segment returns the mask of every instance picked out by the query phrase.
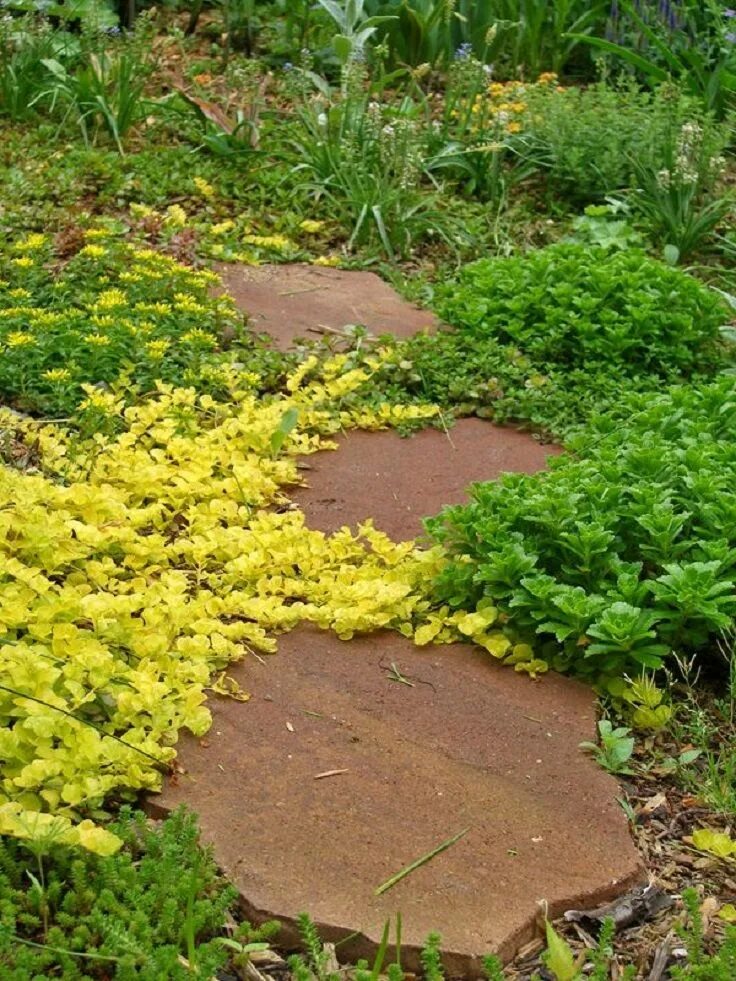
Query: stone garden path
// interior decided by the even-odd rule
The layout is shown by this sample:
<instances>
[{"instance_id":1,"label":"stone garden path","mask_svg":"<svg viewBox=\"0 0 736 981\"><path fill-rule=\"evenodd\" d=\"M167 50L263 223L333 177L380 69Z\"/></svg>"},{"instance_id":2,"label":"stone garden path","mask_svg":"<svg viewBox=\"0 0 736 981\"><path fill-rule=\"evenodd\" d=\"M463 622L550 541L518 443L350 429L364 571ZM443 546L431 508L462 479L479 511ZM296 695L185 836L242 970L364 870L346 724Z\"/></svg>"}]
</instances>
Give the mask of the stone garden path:
<instances>
[{"instance_id":1,"label":"stone garden path","mask_svg":"<svg viewBox=\"0 0 736 981\"><path fill-rule=\"evenodd\" d=\"M482 954L495 951L508 959L535 934L542 901L552 915L608 899L642 879L643 870L616 798L618 785L579 750L578 743L595 737L595 701L589 688L555 674L534 683L466 644L420 649L398 635L385 633L342 642L333 635L304 626L280 638L277 656L234 666L230 672L253 695L248 705L225 699L212 700L213 726L205 739L184 738L179 745L179 772L151 804L161 814L184 802L199 812L204 838L214 845L215 857L238 888L247 917L257 921L273 917L284 921L288 945L297 913L309 910L327 941L353 936L338 948L341 960L373 956L386 918L400 910L403 920L403 963L411 970L429 930L441 931L447 969L456 976L477 977ZM470 418L448 431L426 430L406 441L391 433L348 433L336 451L309 457L308 486L292 495L314 527L329 531L373 516L376 526L398 540L421 534L420 517L462 500L468 483L512 470L532 472L543 467L552 449L517 431ZM285 346L315 323L341 329L347 318L379 332L409 333L432 324L431 316L406 305L374 275L297 267L229 268L225 282L256 328L269 330ZM377 898L377 885L465 828L465 837ZM290 292L310 285L317 273L320 289L299 293Z\"/></svg>"}]
</instances>

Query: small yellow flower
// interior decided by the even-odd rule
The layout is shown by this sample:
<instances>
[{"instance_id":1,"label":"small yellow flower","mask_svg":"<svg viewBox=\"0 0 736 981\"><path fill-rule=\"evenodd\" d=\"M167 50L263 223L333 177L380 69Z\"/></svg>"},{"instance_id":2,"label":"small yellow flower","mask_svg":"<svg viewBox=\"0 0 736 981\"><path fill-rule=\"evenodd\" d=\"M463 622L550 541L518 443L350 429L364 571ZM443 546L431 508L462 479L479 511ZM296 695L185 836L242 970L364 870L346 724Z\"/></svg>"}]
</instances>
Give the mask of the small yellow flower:
<instances>
[{"instance_id":1,"label":"small yellow flower","mask_svg":"<svg viewBox=\"0 0 736 981\"><path fill-rule=\"evenodd\" d=\"M98 328L106 329L114 326L116 322L112 316L108 315L93 315L90 319L93 324Z\"/></svg>"},{"instance_id":2,"label":"small yellow flower","mask_svg":"<svg viewBox=\"0 0 736 981\"><path fill-rule=\"evenodd\" d=\"M161 360L169 346L169 341L164 339L149 341L146 345L146 350L151 358L154 360Z\"/></svg>"},{"instance_id":3,"label":"small yellow flower","mask_svg":"<svg viewBox=\"0 0 736 981\"><path fill-rule=\"evenodd\" d=\"M111 310L126 306L128 301L125 293L121 289L113 288L100 293L94 305L94 309L99 310Z\"/></svg>"},{"instance_id":4,"label":"small yellow flower","mask_svg":"<svg viewBox=\"0 0 736 981\"><path fill-rule=\"evenodd\" d=\"M165 225L172 227L184 227L187 222L187 215L185 211L180 205L175 204L168 207L166 212Z\"/></svg>"},{"instance_id":5,"label":"small yellow flower","mask_svg":"<svg viewBox=\"0 0 736 981\"><path fill-rule=\"evenodd\" d=\"M156 215L155 210L149 206L138 203L130 203L130 212L133 217L139 219L144 219Z\"/></svg>"},{"instance_id":6,"label":"small yellow flower","mask_svg":"<svg viewBox=\"0 0 736 981\"><path fill-rule=\"evenodd\" d=\"M512 134L520 132L522 130L522 126L520 122L516 121L512 121L507 124L506 128L507 132Z\"/></svg>"},{"instance_id":7,"label":"small yellow flower","mask_svg":"<svg viewBox=\"0 0 736 981\"><path fill-rule=\"evenodd\" d=\"M84 340L92 346L102 347L110 345L110 340L107 336L96 333L92 333L84 336Z\"/></svg>"},{"instance_id":8,"label":"small yellow flower","mask_svg":"<svg viewBox=\"0 0 736 981\"><path fill-rule=\"evenodd\" d=\"M13 265L19 268L30 268L34 266L34 261L31 257L27 256L22 256L11 260L12 264Z\"/></svg>"},{"instance_id":9,"label":"small yellow flower","mask_svg":"<svg viewBox=\"0 0 736 981\"><path fill-rule=\"evenodd\" d=\"M212 225L210 229L210 233L215 236L223 235L232 230L235 226L235 221L228 219Z\"/></svg>"},{"instance_id":10,"label":"small yellow flower","mask_svg":"<svg viewBox=\"0 0 736 981\"><path fill-rule=\"evenodd\" d=\"M36 344L36 339L30 333L19 331L15 331L8 334L7 339L7 345L10 347L15 347L32 346Z\"/></svg>"},{"instance_id":11,"label":"small yellow flower","mask_svg":"<svg viewBox=\"0 0 736 981\"><path fill-rule=\"evenodd\" d=\"M31 251L38 251L46 244L47 238L44 234L39 233L35 233L27 236L13 245L13 250L17 252L21 252L25 253Z\"/></svg>"},{"instance_id":12,"label":"small yellow flower","mask_svg":"<svg viewBox=\"0 0 736 981\"><path fill-rule=\"evenodd\" d=\"M205 343L209 346L215 347L215 339L206 331L200 328L192 328L182 335L181 340L188 343Z\"/></svg>"},{"instance_id":13,"label":"small yellow flower","mask_svg":"<svg viewBox=\"0 0 736 981\"><path fill-rule=\"evenodd\" d=\"M84 231L84 239L89 242L109 238L111 233L108 229L102 228L92 228Z\"/></svg>"},{"instance_id":14,"label":"small yellow flower","mask_svg":"<svg viewBox=\"0 0 736 981\"><path fill-rule=\"evenodd\" d=\"M8 291L9 296L15 299L26 299L30 298L31 294L28 290L18 287Z\"/></svg>"},{"instance_id":15,"label":"small yellow flower","mask_svg":"<svg viewBox=\"0 0 736 981\"><path fill-rule=\"evenodd\" d=\"M214 197L215 191L211 185L201 177L194 177L193 182L198 191L206 198L210 199Z\"/></svg>"},{"instance_id":16,"label":"small yellow flower","mask_svg":"<svg viewBox=\"0 0 736 981\"><path fill-rule=\"evenodd\" d=\"M325 222L311 219L305 219L299 224L299 228L309 234L315 234L320 232L324 227L324 223Z\"/></svg>"},{"instance_id":17,"label":"small yellow flower","mask_svg":"<svg viewBox=\"0 0 736 981\"><path fill-rule=\"evenodd\" d=\"M172 308L169 304L161 302L149 303L140 302L135 304L135 310L145 314L152 314L165 315L172 312Z\"/></svg>"},{"instance_id":18,"label":"small yellow flower","mask_svg":"<svg viewBox=\"0 0 736 981\"><path fill-rule=\"evenodd\" d=\"M202 314L206 314L206 308L192 297L188 294L176 293L174 297L176 309L186 313Z\"/></svg>"},{"instance_id":19,"label":"small yellow flower","mask_svg":"<svg viewBox=\"0 0 736 981\"><path fill-rule=\"evenodd\" d=\"M115 396L108 392L96 388L92 385L86 384L82 386L87 398L80 403L79 410L94 410L108 414L114 414L119 413L123 405L122 401L116 400Z\"/></svg>"},{"instance_id":20,"label":"small yellow flower","mask_svg":"<svg viewBox=\"0 0 736 981\"><path fill-rule=\"evenodd\" d=\"M100 245L94 244L88 244L80 250L79 255L89 258L96 259L102 258L106 253L106 249Z\"/></svg>"},{"instance_id":21,"label":"small yellow flower","mask_svg":"<svg viewBox=\"0 0 736 981\"><path fill-rule=\"evenodd\" d=\"M244 244L250 244L277 251L283 251L294 245L287 237L278 234L274 235L266 236L251 234L243 237Z\"/></svg>"},{"instance_id":22,"label":"small yellow flower","mask_svg":"<svg viewBox=\"0 0 736 981\"><path fill-rule=\"evenodd\" d=\"M69 370L64 368L47 369L43 374L43 378L53 383L61 383L69 380L71 376Z\"/></svg>"},{"instance_id":23,"label":"small yellow flower","mask_svg":"<svg viewBox=\"0 0 736 981\"><path fill-rule=\"evenodd\" d=\"M327 267L337 267L340 263L340 257L336 256L321 256L313 259L312 265Z\"/></svg>"}]
</instances>

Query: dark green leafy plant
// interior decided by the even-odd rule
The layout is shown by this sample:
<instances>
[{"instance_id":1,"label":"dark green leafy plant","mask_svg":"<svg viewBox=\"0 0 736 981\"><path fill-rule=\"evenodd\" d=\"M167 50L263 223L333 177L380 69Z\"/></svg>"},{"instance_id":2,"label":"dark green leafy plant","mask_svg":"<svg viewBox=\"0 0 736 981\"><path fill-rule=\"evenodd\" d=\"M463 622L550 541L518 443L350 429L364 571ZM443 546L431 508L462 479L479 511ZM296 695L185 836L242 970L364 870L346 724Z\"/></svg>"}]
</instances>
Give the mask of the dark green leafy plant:
<instances>
[{"instance_id":1,"label":"dark green leafy plant","mask_svg":"<svg viewBox=\"0 0 736 981\"><path fill-rule=\"evenodd\" d=\"M572 37L578 42L586 43L629 66L643 79L653 85L671 78L685 90L701 100L704 107L723 116L732 105L736 91L736 47L733 40L731 8L726 7L717 0L687 0L681 3L642 4L631 0L622 0L614 9L618 12L611 27L612 33L620 35L617 40L593 35Z\"/></svg>"},{"instance_id":2,"label":"dark green leafy plant","mask_svg":"<svg viewBox=\"0 0 736 981\"><path fill-rule=\"evenodd\" d=\"M46 65L47 59L65 57L66 40L73 41L68 36L55 33L46 22L36 17L11 18L4 15L0 20L0 114L16 120L26 119L33 113L35 100L47 87L50 73Z\"/></svg>"},{"instance_id":3,"label":"dark green leafy plant","mask_svg":"<svg viewBox=\"0 0 736 981\"><path fill-rule=\"evenodd\" d=\"M501 344L513 345L540 370L551 368L593 368L606 365L627 376L644 371L666 377L707 365L714 357L721 326L728 317L721 298L691 278L635 251L615 253L573 245L557 245L519 258L483 260L463 268L456 282L437 287L435 301L439 316L469 337L492 337Z\"/></svg>"},{"instance_id":4,"label":"dark green leafy plant","mask_svg":"<svg viewBox=\"0 0 736 981\"><path fill-rule=\"evenodd\" d=\"M295 134L288 148L299 193L308 194L319 208L351 229L348 247L363 245L391 258L406 258L420 242L433 239L451 245L465 238L459 223L435 190L422 186L427 130L418 106L408 96L395 103L380 104L365 85L364 67L352 61L343 68L341 91L333 90L323 78L309 74L317 90L297 107Z\"/></svg>"},{"instance_id":5,"label":"dark green leafy plant","mask_svg":"<svg viewBox=\"0 0 736 981\"><path fill-rule=\"evenodd\" d=\"M644 216L656 241L672 253L673 259L686 258L705 245L715 229L725 218L733 207L733 198L718 185L726 164L720 152L724 145L720 139L723 133L715 129L708 119L703 125L692 120L666 133L662 145L663 156L661 168L641 161L636 162L637 187L631 196L632 205Z\"/></svg>"},{"instance_id":6,"label":"dark green leafy plant","mask_svg":"<svg viewBox=\"0 0 736 981\"><path fill-rule=\"evenodd\" d=\"M639 674L643 668L658 668L669 650L702 651L705 658L715 637L732 625L736 611L736 447L732 439L736 420L736 382L731 376L708 384L675 387L660 396L631 397L615 410L592 419L586 432L571 441L572 452L552 461L551 471L533 476L509 475L494 483L474 485L470 505L450 508L426 523L431 536L447 548L451 560L437 582L437 596L453 605L470 609L485 596L513 618L514 627L557 667L590 676Z\"/></svg>"},{"instance_id":7,"label":"dark green leafy plant","mask_svg":"<svg viewBox=\"0 0 736 981\"><path fill-rule=\"evenodd\" d=\"M52 111L58 106L64 110L64 121L69 117L74 118L79 126L86 142L97 129L105 130L114 141L119 153L123 154L123 142L134 125L141 120L145 109L144 93L146 82L153 69L150 33L142 20L135 34L102 43L94 36L88 39L83 47L79 65L72 70L55 59L44 60L50 79L47 91L39 96L39 100L47 101Z\"/></svg>"},{"instance_id":8,"label":"dark green leafy plant","mask_svg":"<svg viewBox=\"0 0 736 981\"><path fill-rule=\"evenodd\" d=\"M537 429L560 438L573 433L591 415L621 401L634 391L655 393L664 379L674 381L711 375L726 357L720 327L729 320L729 310L718 294L687 275L637 251L613 252L610 246L595 248L569 244L559 245L518 258L484 260L465 267L456 279L435 287L433 304L442 319L455 327L396 345L374 380L373 397L437 403L459 414L476 414L499 421L525 421Z\"/></svg>"},{"instance_id":9,"label":"dark green leafy plant","mask_svg":"<svg viewBox=\"0 0 736 981\"><path fill-rule=\"evenodd\" d=\"M209 977L226 961L226 953L211 938L223 930L226 914L237 894L218 875L210 854L199 847L196 818L182 810L157 827L150 826L143 815L124 807L111 829L125 841L122 850L109 858L58 846L46 857L44 892L29 887L29 873L36 866L21 841L5 838L0 841L0 973L6 981L24 981L37 977L62 977L71 981L116 977L117 981L191 978L191 971L181 959L184 955L200 976Z\"/></svg>"},{"instance_id":10,"label":"dark green leafy plant","mask_svg":"<svg viewBox=\"0 0 736 981\"><path fill-rule=\"evenodd\" d=\"M575 35L603 29L609 6L608 0L496 0L484 3L468 0L369 0L368 9L373 13L393 14L398 18L378 35L386 46L392 63L418 66L423 64L446 65L456 53L472 51L484 60L494 63L505 76L532 78L547 69L558 72L580 60L582 46ZM583 58L587 72L591 66L590 58Z\"/></svg>"}]
</instances>

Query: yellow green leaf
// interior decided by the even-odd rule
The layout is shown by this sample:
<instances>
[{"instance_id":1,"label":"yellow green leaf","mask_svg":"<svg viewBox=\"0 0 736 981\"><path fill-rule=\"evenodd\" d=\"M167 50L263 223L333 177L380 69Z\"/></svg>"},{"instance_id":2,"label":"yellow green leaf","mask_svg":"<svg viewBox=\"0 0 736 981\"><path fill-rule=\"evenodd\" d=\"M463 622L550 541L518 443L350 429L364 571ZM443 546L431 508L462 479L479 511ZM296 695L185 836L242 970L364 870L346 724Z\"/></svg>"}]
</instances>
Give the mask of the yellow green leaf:
<instances>
[{"instance_id":1,"label":"yellow green leaf","mask_svg":"<svg viewBox=\"0 0 736 981\"><path fill-rule=\"evenodd\" d=\"M695 830L692 835L693 844L698 850L710 853L720 858L726 858L736 854L736 840L732 839L729 835L722 832L717 832L707 828Z\"/></svg>"}]
</instances>

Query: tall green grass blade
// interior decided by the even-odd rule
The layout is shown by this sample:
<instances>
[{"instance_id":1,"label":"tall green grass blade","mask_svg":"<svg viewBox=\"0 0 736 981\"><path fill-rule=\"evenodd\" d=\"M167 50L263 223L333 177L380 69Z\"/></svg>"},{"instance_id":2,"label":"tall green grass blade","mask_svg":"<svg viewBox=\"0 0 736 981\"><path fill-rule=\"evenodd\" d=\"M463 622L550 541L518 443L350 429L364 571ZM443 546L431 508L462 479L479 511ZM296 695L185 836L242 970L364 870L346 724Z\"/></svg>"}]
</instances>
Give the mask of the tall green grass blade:
<instances>
[{"instance_id":1,"label":"tall green grass blade","mask_svg":"<svg viewBox=\"0 0 736 981\"><path fill-rule=\"evenodd\" d=\"M434 849L405 867L382 884L376 889L374 895L377 896L381 895L396 885L406 877L458 842L467 834L470 829L466 828L445 841L439 845Z\"/></svg>"}]
</instances>

